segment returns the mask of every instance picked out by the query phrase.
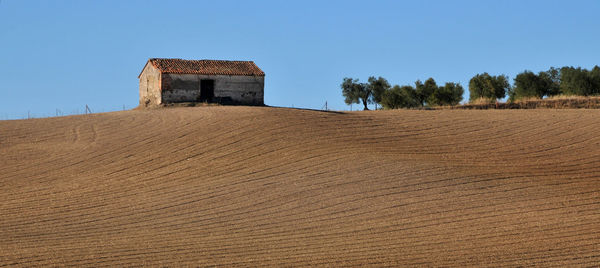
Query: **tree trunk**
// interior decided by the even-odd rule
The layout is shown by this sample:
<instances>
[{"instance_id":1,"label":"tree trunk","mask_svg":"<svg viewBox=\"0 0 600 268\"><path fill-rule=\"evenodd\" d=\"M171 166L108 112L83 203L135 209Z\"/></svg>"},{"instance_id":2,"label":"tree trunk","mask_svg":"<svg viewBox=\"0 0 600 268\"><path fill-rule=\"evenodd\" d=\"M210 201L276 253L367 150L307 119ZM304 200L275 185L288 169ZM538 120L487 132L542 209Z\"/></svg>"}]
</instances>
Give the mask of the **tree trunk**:
<instances>
[{"instance_id":1,"label":"tree trunk","mask_svg":"<svg viewBox=\"0 0 600 268\"><path fill-rule=\"evenodd\" d=\"M367 104L367 100L363 100L364 110L369 110Z\"/></svg>"}]
</instances>

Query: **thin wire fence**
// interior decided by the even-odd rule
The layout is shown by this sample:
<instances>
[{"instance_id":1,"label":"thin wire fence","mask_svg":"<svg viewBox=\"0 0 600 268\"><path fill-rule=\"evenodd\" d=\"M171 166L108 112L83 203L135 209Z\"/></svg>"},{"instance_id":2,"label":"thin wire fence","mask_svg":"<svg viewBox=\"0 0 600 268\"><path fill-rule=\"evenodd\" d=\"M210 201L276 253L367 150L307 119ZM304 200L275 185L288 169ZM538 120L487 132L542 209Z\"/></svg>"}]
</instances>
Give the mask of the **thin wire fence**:
<instances>
[{"instance_id":1,"label":"thin wire fence","mask_svg":"<svg viewBox=\"0 0 600 268\"><path fill-rule=\"evenodd\" d=\"M33 113L29 110L28 110L26 115L16 116L12 116L7 113L2 114L0 120L19 120L30 119L45 118L58 117L78 115L88 115L94 113L93 109L86 103L82 110L78 108L73 110L69 112L64 111L56 107L54 113L49 113L41 115ZM111 112L118 111L123 111L128 110L127 105L123 104L121 108L117 109L113 109L106 111L103 109L99 110L95 110L95 113Z\"/></svg>"}]
</instances>

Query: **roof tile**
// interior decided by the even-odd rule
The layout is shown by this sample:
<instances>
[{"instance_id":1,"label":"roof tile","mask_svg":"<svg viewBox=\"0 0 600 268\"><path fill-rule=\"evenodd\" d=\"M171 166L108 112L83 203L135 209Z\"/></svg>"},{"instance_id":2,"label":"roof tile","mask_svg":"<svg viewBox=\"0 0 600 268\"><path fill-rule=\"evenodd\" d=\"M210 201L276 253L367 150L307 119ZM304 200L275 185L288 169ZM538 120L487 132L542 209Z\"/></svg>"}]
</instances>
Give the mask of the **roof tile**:
<instances>
[{"instance_id":1,"label":"roof tile","mask_svg":"<svg viewBox=\"0 0 600 268\"><path fill-rule=\"evenodd\" d=\"M151 58L149 60L152 65L157 68L160 72L165 73L192 74L217 75L232 75L255 76L265 76L264 72L252 61L238 61L216 60L193 60L175 59Z\"/></svg>"}]
</instances>

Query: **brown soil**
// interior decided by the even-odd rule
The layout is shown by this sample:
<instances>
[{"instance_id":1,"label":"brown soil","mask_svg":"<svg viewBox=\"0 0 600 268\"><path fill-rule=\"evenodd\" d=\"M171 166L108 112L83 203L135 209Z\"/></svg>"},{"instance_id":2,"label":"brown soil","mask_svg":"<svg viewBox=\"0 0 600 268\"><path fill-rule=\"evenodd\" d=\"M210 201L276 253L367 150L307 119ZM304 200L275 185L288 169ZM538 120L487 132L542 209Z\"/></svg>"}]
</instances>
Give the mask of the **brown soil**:
<instances>
[{"instance_id":1,"label":"brown soil","mask_svg":"<svg viewBox=\"0 0 600 268\"><path fill-rule=\"evenodd\" d=\"M338 113L279 108L214 106L204 107L140 110L56 118L0 122L0 266L66 266L207 266L211 265L242 266L360 265L373 266L591 266L600 264L600 110L445 110L425 111L409 110Z\"/></svg>"}]
</instances>

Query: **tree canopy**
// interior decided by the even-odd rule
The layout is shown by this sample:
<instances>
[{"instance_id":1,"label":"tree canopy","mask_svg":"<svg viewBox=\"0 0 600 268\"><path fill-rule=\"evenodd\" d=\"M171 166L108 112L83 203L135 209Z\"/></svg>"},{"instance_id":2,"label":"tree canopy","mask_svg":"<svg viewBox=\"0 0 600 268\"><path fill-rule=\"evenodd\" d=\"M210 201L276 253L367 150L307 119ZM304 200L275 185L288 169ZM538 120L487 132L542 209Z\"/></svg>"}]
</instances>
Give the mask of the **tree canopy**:
<instances>
[{"instance_id":1,"label":"tree canopy","mask_svg":"<svg viewBox=\"0 0 600 268\"><path fill-rule=\"evenodd\" d=\"M459 104L461 100L462 102L464 90L462 86L457 83L447 82L444 86L440 86L434 90L432 95L429 97L428 102L431 106L453 106Z\"/></svg>"},{"instance_id":2,"label":"tree canopy","mask_svg":"<svg viewBox=\"0 0 600 268\"><path fill-rule=\"evenodd\" d=\"M416 96L419 103L421 107L426 106L427 102L430 97L438 87L434 79L433 78L429 78L423 83L422 84L420 80L415 81Z\"/></svg>"},{"instance_id":3,"label":"tree canopy","mask_svg":"<svg viewBox=\"0 0 600 268\"><path fill-rule=\"evenodd\" d=\"M361 84L358 79L344 78L341 88L347 104L362 102L367 110L367 103L381 104L384 109L411 108L429 106L456 105L461 101L464 90L460 84L451 82L447 83L443 86L437 86L436 82L433 78L429 78L423 83L419 80L415 81L415 87L408 85L403 86L395 85L391 88L389 83L385 78L381 77L376 78L372 76L368 78L369 83Z\"/></svg>"},{"instance_id":4,"label":"tree canopy","mask_svg":"<svg viewBox=\"0 0 600 268\"><path fill-rule=\"evenodd\" d=\"M514 96L518 98L531 97L542 98L550 93L549 92L552 82L549 76L545 72L541 72L537 75L530 71L524 71L516 76L514 80Z\"/></svg>"},{"instance_id":5,"label":"tree canopy","mask_svg":"<svg viewBox=\"0 0 600 268\"><path fill-rule=\"evenodd\" d=\"M490 101L505 98L508 92L510 102L522 98L542 98L561 94L585 96L600 95L600 66L595 66L590 70L572 67L552 68L536 73L526 70L518 74L514 79L514 87L510 84L507 75L492 76L486 72L473 76L469 82L470 102L483 98ZM414 81L414 86L408 85L401 86L397 85L392 86L384 77L370 76L367 83L360 83L358 79L344 77L341 87L346 104L362 103L365 110L368 110L368 104L381 104L384 109L412 108L419 107L449 106L458 104L463 100L464 88L459 83L447 82L442 86L438 86L434 78L428 78L424 83L420 80Z\"/></svg>"},{"instance_id":6,"label":"tree canopy","mask_svg":"<svg viewBox=\"0 0 600 268\"><path fill-rule=\"evenodd\" d=\"M508 77L504 75L494 76L489 75L486 71L482 74L478 74L471 78L469 83L470 101L473 101L482 98L493 100L500 99L505 97L510 85L508 81Z\"/></svg>"},{"instance_id":7,"label":"tree canopy","mask_svg":"<svg viewBox=\"0 0 600 268\"><path fill-rule=\"evenodd\" d=\"M368 78L368 83L359 83L359 79L345 78L340 86L342 89L342 93L345 98L345 104L362 103L364 107L364 110L368 110L368 104L375 103L381 103L382 96L385 91L389 90L390 86L389 82L384 78L380 77L376 78L372 76Z\"/></svg>"},{"instance_id":8,"label":"tree canopy","mask_svg":"<svg viewBox=\"0 0 600 268\"><path fill-rule=\"evenodd\" d=\"M389 109L410 108L417 107L420 105L415 97L416 97L415 89L411 86L402 86L394 85L391 89L386 91L383 95L381 104L384 109Z\"/></svg>"},{"instance_id":9,"label":"tree canopy","mask_svg":"<svg viewBox=\"0 0 600 268\"><path fill-rule=\"evenodd\" d=\"M372 96L372 102L377 104L382 102L382 97L385 92L391 88L389 87L391 87L389 83L385 78L381 77L376 78L372 76L368 78L368 86L371 92Z\"/></svg>"},{"instance_id":10,"label":"tree canopy","mask_svg":"<svg viewBox=\"0 0 600 268\"><path fill-rule=\"evenodd\" d=\"M344 78L341 85L342 93L345 98L345 103L348 104L356 103L357 104L362 102L364 106L364 110L368 110L367 104L372 101L371 98L371 93L366 83L359 83L359 79Z\"/></svg>"},{"instance_id":11,"label":"tree canopy","mask_svg":"<svg viewBox=\"0 0 600 268\"><path fill-rule=\"evenodd\" d=\"M546 71L539 72L538 74L526 70L518 74L514 81L514 87L510 93L510 101L517 99L525 98L529 97L542 98L561 94L566 95L587 96L600 94L600 67L596 66L590 71L586 69L570 67L563 67L559 69L553 67Z\"/></svg>"},{"instance_id":12,"label":"tree canopy","mask_svg":"<svg viewBox=\"0 0 600 268\"><path fill-rule=\"evenodd\" d=\"M596 66L590 71L589 71L580 67L576 68L572 67L565 67L561 68L560 73L560 90L563 94L568 95L575 95L586 96L600 94L600 68Z\"/></svg>"}]
</instances>

